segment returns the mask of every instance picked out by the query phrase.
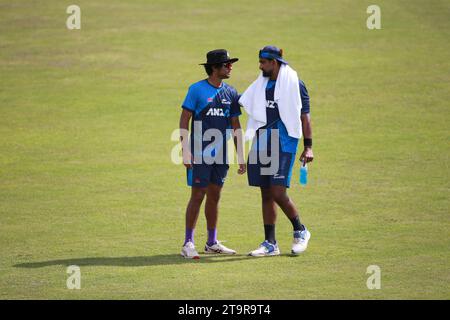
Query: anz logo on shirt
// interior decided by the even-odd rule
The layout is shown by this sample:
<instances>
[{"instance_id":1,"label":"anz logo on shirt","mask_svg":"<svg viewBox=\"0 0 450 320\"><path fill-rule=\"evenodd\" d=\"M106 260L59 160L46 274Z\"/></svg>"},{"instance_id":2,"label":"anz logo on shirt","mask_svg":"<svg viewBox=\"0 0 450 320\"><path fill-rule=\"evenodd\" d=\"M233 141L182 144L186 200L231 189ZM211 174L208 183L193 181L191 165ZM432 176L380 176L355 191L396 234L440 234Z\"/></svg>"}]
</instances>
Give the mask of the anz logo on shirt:
<instances>
[{"instance_id":1,"label":"anz logo on shirt","mask_svg":"<svg viewBox=\"0 0 450 320\"><path fill-rule=\"evenodd\" d=\"M278 107L277 102L275 101L267 100L267 104L266 107L272 109L274 109Z\"/></svg>"},{"instance_id":2,"label":"anz logo on shirt","mask_svg":"<svg viewBox=\"0 0 450 320\"><path fill-rule=\"evenodd\" d=\"M208 111L207 110L206 116L213 116L228 117L230 112L228 109L216 108L211 107Z\"/></svg>"}]
</instances>

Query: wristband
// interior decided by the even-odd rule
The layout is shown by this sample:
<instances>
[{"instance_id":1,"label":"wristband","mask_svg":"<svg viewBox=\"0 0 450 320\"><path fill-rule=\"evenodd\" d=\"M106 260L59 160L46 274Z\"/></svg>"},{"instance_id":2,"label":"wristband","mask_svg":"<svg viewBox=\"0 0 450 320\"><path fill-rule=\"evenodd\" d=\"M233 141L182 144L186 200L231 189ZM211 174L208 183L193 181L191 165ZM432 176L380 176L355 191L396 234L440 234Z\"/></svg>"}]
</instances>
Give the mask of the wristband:
<instances>
[{"instance_id":1,"label":"wristband","mask_svg":"<svg viewBox=\"0 0 450 320\"><path fill-rule=\"evenodd\" d=\"M312 147L312 138L304 138L304 147Z\"/></svg>"}]
</instances>

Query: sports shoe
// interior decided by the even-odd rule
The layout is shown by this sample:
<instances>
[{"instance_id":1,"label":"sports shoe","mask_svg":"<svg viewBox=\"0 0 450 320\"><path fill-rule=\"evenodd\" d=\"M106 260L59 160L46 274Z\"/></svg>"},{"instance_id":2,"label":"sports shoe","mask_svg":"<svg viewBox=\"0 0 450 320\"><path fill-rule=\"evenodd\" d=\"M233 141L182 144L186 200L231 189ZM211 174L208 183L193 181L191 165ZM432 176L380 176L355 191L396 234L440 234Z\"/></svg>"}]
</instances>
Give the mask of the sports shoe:
<instances>
[{"instance_id":1,"label":"sports shoe","mask_svg":"<svg viewBox=\"0 0 450 320\"><path fill-rule=\"evenodd\" d=\"M195 248L195 246L193 242L189 241L182 247L181 254L184 258L189 259L199 259L199 255Z\"/></svg>"},{"instance_id":2,"label":"sports shoe","mask_svg":"<svg viewBox=\"0 0 450 320\"><path fill-rule=\"evenodd\" d=\"M292 251L291 249L292 254L298 254L304 252L307 248L308 242L311 236L310 232L305 228L305 230L301 231L294 231L294 237L292 247Z\"/></svg>"},{"instance_id":3,"label":"sports shoe","mask_svg":"<svg viewBox=\"0 0 450 320\"><path fill-rule=\"evenodd\" d=\"M216 241L216 243L211 246L210 247L207 243L205 246L205 253L208 254L236 254L236 251L232 249L228 248L223 245L218 241Z\"/></svg>"},{"instance_id":4,"label":"sports shoe","mask_svg":"<svg viewBox=\"0 0 450 320\"><path fill-rule=\"evenodd\" d=\"M273 256L280 255L280 251L277 244L272 244L265 240L260 246L259 248L253 251L252 251L247 255L257 257L269 256Z\"/></svg>"}]
</instances>

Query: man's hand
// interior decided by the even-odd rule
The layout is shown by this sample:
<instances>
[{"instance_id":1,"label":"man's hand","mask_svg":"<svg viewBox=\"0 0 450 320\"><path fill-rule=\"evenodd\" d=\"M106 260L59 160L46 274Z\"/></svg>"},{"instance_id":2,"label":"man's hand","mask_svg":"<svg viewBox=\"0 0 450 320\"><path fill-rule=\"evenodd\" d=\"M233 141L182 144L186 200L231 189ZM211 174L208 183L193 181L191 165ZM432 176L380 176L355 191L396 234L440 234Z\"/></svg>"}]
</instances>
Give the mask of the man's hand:
<instances>
[{"instance_id":1,"label":"man's hand","mask_svg":"<svg viewBox=\"0 0 450 320\"><path fill-rule=\"evenodd\" d=\"M305 163L312 162L314 158L313 152L311 147L305 147L305 148L300 157L300 161L303 163L304 161Z\"/></svg>"},{"instance_id":2,"label":"man's hand","mask_svg":"<svg viewBox=\"0 0 450 320\"><path fill-rule=\"evenodd\" d=\"M243 164L239 164L238 174L241 175L245 173L246 171L246 165L245 163Z\"/></svg>"},{"instance_id":3,"label":"man's hand","mask_svg":"<svg viewBox=\"0 0 450 320\"><path fill-rule=\"evenodd\" d=\"M189 150L184 150L184 148L182 152L183 158L183 163L186 168L190 169L192 168L192 164L194 163L192 155Z\"/></svg>"}]
</instances>

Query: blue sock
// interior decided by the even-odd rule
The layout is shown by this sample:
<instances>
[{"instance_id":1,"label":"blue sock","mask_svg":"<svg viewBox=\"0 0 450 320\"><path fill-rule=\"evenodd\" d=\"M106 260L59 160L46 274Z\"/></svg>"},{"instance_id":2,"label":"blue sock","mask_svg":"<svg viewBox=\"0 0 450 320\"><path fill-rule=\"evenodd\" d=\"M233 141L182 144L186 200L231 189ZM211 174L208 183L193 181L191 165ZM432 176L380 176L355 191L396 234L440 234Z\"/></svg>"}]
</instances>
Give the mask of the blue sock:
<instances>
[{"instance_id":1,"label":"blue sock","mask_svg":"<svg viewBox=\"0 0 450 320\"><path fill-rule=\"evenodd\" d=\"M187 229L186 227L185 234L185 240L184 245L188 242L190 241L194 243L194 229Z\"/></svg>"},{"instance_id":2,"label":"blue sock","mask_svg":"<svg viewBox=\"0 0 450 320\"><path fill-rule=\"evenodd\" d=\"M217 241L217 229L215 228L213 229L208 229L208 238L207 245L210 246L214 245Z\"/></svg>"}]
</instances>

